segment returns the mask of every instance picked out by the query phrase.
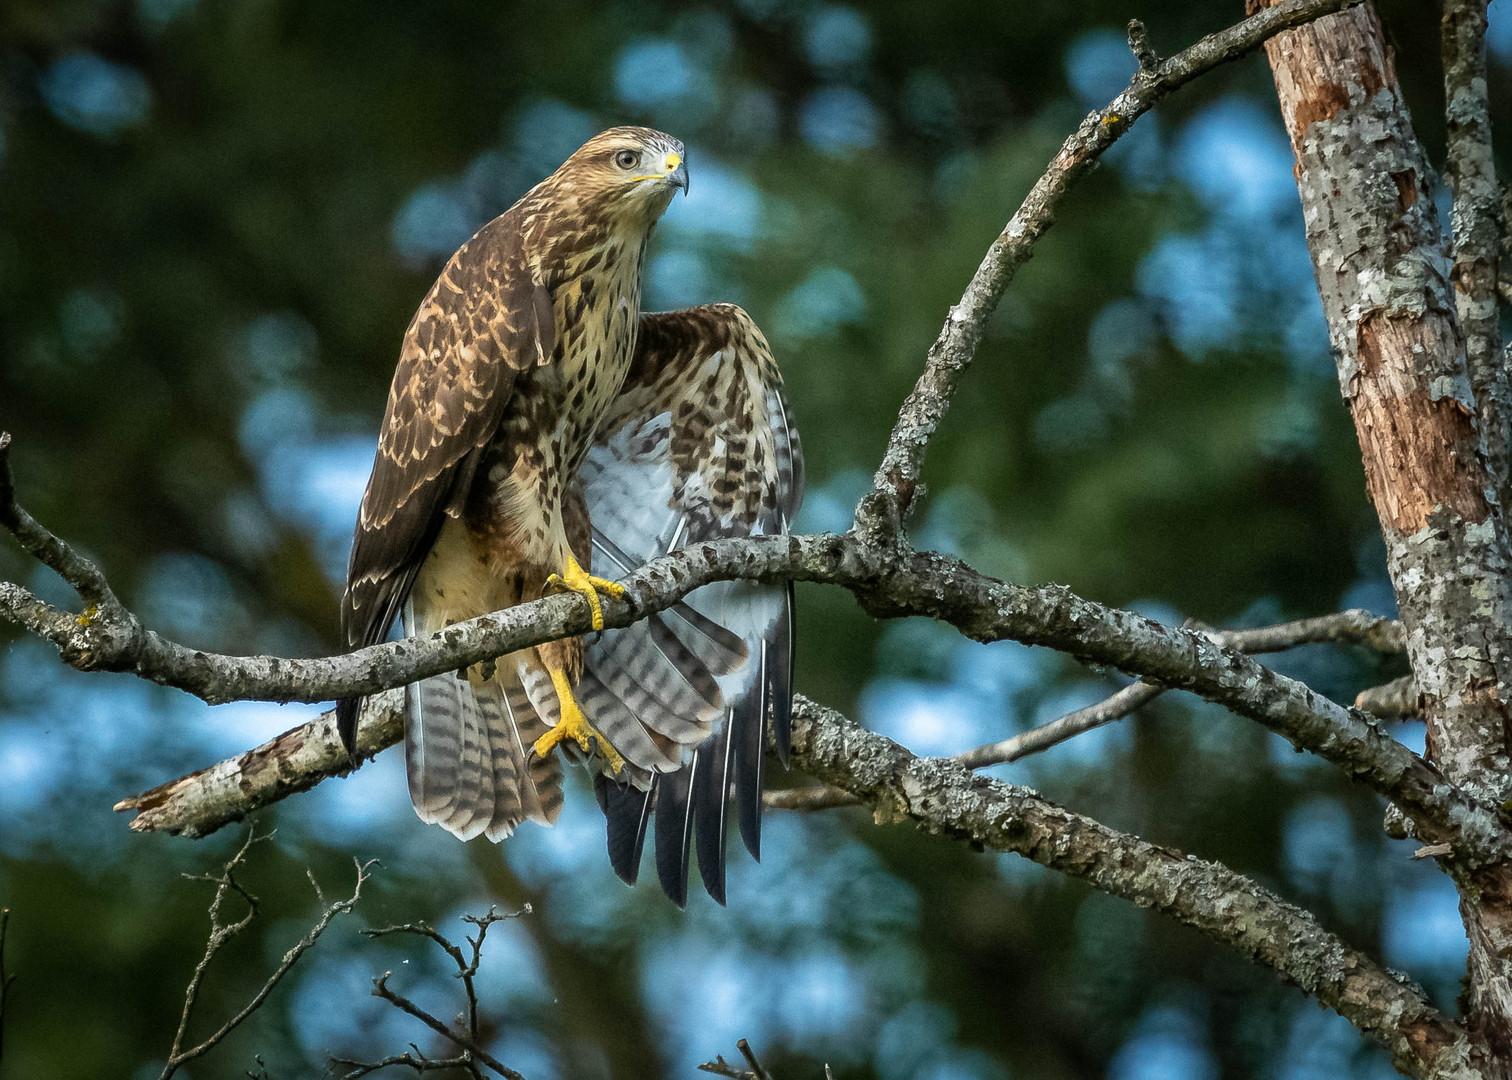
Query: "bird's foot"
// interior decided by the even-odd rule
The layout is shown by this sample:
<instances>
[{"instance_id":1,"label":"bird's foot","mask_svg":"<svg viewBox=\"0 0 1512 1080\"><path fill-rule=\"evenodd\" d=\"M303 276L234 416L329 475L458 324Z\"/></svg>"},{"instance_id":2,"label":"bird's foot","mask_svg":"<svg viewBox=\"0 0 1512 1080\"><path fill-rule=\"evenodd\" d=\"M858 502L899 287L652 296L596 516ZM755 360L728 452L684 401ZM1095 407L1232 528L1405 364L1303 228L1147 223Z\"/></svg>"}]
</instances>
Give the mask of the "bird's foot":
<instances>
[{"instance_id":1,"label":"bird's foot","mask_svg":"<svg viewBox=\"0 0 1512 1080\"><path fill-rule=\"evenodd\" d=\"M557 694L561 713L559 722L533 743L533 751L539 757L544 757L560 743L571 739L584 753L592 753L595 747L615 776L624 769L624 759L601 733L589 723L576 702L564 671L558 669L549 671Z\"/></svg>"},{"instance_id":2,"label":"bird's foot","mask_svg":"<svg viewBox=\"0 0 1512 1080\"><path fill-rule=\"evenodd\" d=\"M585 597L590 602L592 613L592 628L596 631L604 630L604 620L599 593L618 601L624 601L628 595L626 589L617 583L591 575L582 569L573 556L568 554L563 574L550 574L546 581L546 586L577 593Z\"/></svg>"}]
</instances>

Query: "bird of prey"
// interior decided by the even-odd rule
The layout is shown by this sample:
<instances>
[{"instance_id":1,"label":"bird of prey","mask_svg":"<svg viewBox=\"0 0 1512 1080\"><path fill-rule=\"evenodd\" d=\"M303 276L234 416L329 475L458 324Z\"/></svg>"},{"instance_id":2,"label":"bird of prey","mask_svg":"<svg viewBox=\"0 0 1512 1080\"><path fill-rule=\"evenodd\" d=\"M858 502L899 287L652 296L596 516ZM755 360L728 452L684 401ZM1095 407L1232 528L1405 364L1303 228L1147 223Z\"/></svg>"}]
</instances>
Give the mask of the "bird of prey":
<instances>
[{"instance_id":1,"label":"bird of prey","mask_svg":"<svg viewBox=\"0 0 1512 1080\"><path fill-rule=\"evenodd\" d=\"M708 538L785 533L803 492L801 451L768 342L744 310L725 303L666 313L640 312L641 268L651 230L689 176L681 142L655 130L620 126L597 135L456 252L419 308L405 336L357 526L341 614L348 647L380 643L398 617L408 634L420 634L564 589L586 597L596 630L604 629L600 595L624 598L620 579L651 558ZM692 849L708 892L723 903L728 808L733 800L743 840L758 858L763 754L769 731L785 765L789 737L793 632L792 587L733 582L705 586L671 609L623 629L544 645L407 686L404 713L408 785L418 816L464 838L504 839L525 819L551 824L562 806L562 779L555 747L593 767L615 871L633 883L652 816L657 876L673 901L684 904ZM354 754L358 699L338 703L338 731Z\"/></svg>"}]
</instances>

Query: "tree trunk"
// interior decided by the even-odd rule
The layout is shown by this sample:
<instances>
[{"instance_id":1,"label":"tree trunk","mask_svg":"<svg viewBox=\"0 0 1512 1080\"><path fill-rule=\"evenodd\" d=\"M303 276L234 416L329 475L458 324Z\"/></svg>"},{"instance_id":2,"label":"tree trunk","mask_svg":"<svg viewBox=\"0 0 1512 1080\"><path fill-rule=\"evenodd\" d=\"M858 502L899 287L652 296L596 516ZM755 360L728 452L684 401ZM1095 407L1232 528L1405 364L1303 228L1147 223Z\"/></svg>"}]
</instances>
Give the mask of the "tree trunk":
<instances>
[{"instance_id":1,"label":"tree trunk","mask_svg":"<svg viewBox=\"0 0 1512 1080\"><path fill-rule=\"evenodd\" d=\"M1443 239L1433 202L1430 171L1415 139L1377 17L1367 3L1277 36L1265 45L1294 151L1307 236L1341 382L1362 449L1367 488L1379 516L1411 662L1428 728L1429 754L1449 778L1494 805L1508 798L1508 703L1512 689L1512 593L1506 528L1485 455ZM1512 1076L1512 963L1512 879L1506 866L1472 867L1450 854L1445 861L1459 886L1470 947L1470 1021L1487 1075ZM1267 5L1263 0L1248 0L1251 11Z\"/></svg>"}]
</instances>

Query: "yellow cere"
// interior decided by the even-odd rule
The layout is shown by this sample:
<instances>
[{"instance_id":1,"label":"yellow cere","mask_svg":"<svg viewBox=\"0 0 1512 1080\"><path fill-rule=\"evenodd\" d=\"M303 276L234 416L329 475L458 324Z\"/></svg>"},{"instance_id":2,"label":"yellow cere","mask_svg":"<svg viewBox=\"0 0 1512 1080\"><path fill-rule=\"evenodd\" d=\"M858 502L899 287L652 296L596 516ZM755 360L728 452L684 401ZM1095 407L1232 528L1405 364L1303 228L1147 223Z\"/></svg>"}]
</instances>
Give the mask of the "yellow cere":
<instances>
[{"instance_id":1,"label":"yellow cere","mask_svg":"<svg viewBox=\"0 0 1512 1080\"><path fill-rule=\"evenodd\" d=\"M676 170L683 160L679 154L673 152L668 154L664 162L664 174L649 174L632 177L629 182L636 183L645 180L662 180Z\"/></svg>"}]
</instances>

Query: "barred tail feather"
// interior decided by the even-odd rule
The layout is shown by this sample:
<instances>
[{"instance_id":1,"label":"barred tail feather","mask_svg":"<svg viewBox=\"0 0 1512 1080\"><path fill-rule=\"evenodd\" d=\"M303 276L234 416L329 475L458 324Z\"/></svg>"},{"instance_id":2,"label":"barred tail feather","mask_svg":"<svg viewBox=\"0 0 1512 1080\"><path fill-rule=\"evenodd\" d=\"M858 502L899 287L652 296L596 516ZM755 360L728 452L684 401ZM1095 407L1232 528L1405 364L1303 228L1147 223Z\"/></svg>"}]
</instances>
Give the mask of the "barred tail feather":
<instances>
[{"instance_id":1,"label":"barred tail feather","mask_svg":"<svg viewBox=\"0 0 1512 1080\"><path fill-rule=\"evenodd\" d=\"M537 713L519 680L504 682L502 675L496 684L502 697L508 726L506 737L516 768L521 776L520 787L523 818L547 825L555 824L563 805L563 786L560 766L553 756L541 757L534 755L532 748L535 741L549 729ZM491 830L489 838L500 839L510 834L506 830L495 836ZM500 820L496 809L495 827L499 826Z\"/></svg>"},{"instance_id":2,"label":"barred tail feather","mask_svg":"<svg viewBox=\"0 0 1512 1080\"><path fill-rule=\"evenodd\" d=\"M505 684L497 677L478 686L449 672L406 687L405 708L406 763L412 802L421 820L440 825L465 841L482 834L495 841L508 837L525 819L552 825L563 804L560 768L554 757L539 758L532 754L533 741L548 729L519 683Z\"/></svg>"},{"instance_id":3,"label":"barred tail feather","mask_svg":"<svg viewBox=\"0 0 1512 1080\"><path fill-rule=\"evenodd\" d=\"M405 732L407 775L412 802L421 820L441 825L465 840L477 835L484 827L472 828L474 818L492 816L492 771L490 762L487 788L479 780L484 766L478 704L470 686L450 673L418 681L405 688Z\"/></svg>"}]
</instances>

